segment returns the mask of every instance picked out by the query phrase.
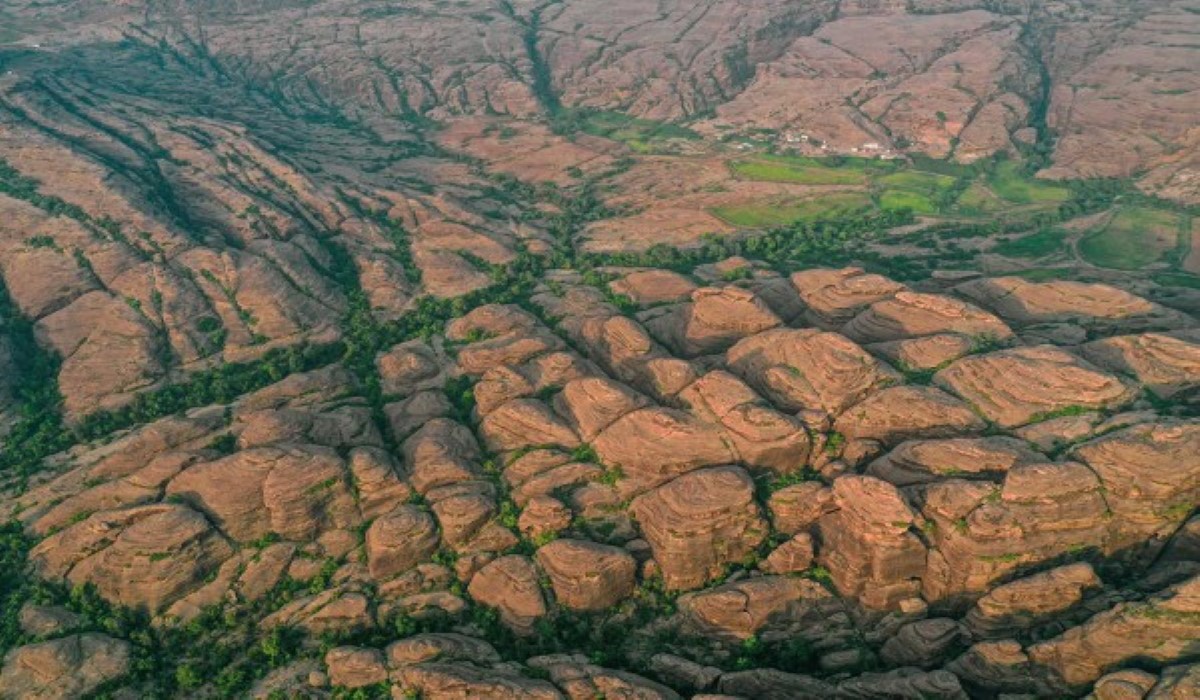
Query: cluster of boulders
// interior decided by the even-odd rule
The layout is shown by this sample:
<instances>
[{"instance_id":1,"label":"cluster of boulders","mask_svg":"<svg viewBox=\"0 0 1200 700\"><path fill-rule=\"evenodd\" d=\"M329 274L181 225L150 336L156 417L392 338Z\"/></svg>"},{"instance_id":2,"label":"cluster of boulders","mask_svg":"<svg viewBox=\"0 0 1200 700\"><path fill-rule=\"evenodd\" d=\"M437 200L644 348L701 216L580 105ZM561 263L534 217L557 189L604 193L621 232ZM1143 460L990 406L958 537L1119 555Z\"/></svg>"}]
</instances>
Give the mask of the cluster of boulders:
<instances>
[{"instance_id":1,"label":"cluster of boulders","mask_svg":"<svg viewBox=\"0 0 1200 700\"><path fill-rule=\"evenodd\" d=\"M146 609L163 622L189 619L211 604L257 602L283 580L325 581L262 618L261 627L294 626L313 633L371 629L395 616L459 615L472 606L493 609L516 635L531 635L559 615L628 611L655 585L678 600L654 625L673 639L655 655L628 660L642 675L596 666L570 648L555 656L503 660L468 624L453 634L403 638L384 650L338 647L297 688L389 684L430 697L676 697L679 692L747 697L956 698L1002 693L1071 694L1094 687L1098 697L1168 697L1193 683L1200 626L1200 422L1187 418L1200 386L1200 345L1194 320L1114 288L999 278L919 291L859 269L804 271L785 279L763 271L735 284L701 286L670 301L652 297L633 318L617 312L606 290L585 285L574 273L552 273L527 307L485 305L450 323L443 336L400 344L377 357L383 410L368 406L356 376L339 366L293 376L234 402L174 416L53 459L57 471L8 506L40 540L30 557L39 576L92 585L110 601ZM29 661L50 654L84 679L113 673L123 647L84 634L23 647L9 655L0 688L18 688L59 668ZM800 641L812 652L809 672L730 668L730 648ZM1148 660L1161 676L1127 670ZM1076 341L1048 346L1047 335Z\"/></svg>"}]
</instances>

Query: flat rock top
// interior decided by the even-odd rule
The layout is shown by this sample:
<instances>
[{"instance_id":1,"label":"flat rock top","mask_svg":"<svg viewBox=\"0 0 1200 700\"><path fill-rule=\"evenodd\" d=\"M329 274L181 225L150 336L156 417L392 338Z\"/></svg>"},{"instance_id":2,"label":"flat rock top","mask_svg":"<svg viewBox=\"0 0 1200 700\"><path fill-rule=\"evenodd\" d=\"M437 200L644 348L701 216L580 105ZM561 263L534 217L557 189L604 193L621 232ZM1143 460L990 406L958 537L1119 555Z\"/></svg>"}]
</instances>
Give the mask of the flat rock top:
<instances>
[{"instance_id":1,"label":"flat rock top","mask_svg":"<svg viewBox=\"0 0 1200 700\"><path fill-rule=\"evenodd\" d=\"M936 375L935 382L961 397L975 407L987 418L1005 427L1015 427L1052 416L1063 411L1120 407L1137 396L1134 388L1117 377L1099 370L1075 356L1051 346L1040 346L1005 350L958 360Z\"/></svg>"}]
</instances>

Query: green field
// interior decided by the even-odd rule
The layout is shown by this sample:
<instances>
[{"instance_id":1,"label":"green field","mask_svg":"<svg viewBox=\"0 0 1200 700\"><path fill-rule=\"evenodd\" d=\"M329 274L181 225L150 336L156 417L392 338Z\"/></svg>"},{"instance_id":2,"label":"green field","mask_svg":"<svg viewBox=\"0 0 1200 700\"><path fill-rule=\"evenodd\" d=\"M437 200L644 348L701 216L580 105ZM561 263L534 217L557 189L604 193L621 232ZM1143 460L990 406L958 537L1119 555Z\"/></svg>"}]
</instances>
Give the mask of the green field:
<instances>
[{"instance_id":1,"label":"green field","mask_svg":"<svg viewBox=\"0 0 1200 700\"><path fill-rule=\"evenodd\" d=\"M748 160L731 162L730 167L736 176L750 180L811 185L860 185L866 182L866 169L863 163L851 160L844 161L834 164L813 158L790 156L764 155Z\"/></svg>"},{"instance_id":2,"label":"green field","mask_svg":"<svg viewBox=\"0 0 1200 700\"><path fill-rule=\"evenodd\" d=\"M637 118L617 112L606 111L578 110L564 117L564 123L581 132L622 142L635 151L641 153L650 153L660 150L673 140L684 140L693 141L701 138L697 133L685 127L675 124Z\"/></svg>"},{"instance_id":3,"label":"green field","mask_svg":"<svg viewBox=\"0 0 1200 700\"><path fill-rule=\"evenodd\" d=\"M1035 259L1047 256L1062 250L1066 239L1066 232L1058 228L1047 228L1019 238L1003 241L996 246L992 252L1011 257Z\"/></svg>"},{"instance_id":4,"label":"green field","mask_svg":"<svg viewBox=\"0 0 1200 700\"><path fill-rule=\"evenodd\" d=\"M988 178L988 184L993 192L1002 199L1015 204L1058 204L1070 199L1070 190L1064 187L1044 183L1028 176L1022 172L1020 163L1006 161L998 164Z\"/></svg>"},{"instance_id":5,"label":"green field","mask_svg":"<svg viewBox=\"0 0 1200 700\"><path fill-rule=\"evenodd\" d=\"M767 228L789 224L793 222L856 215L868 210L873 206L870 200L864 193L839 193L813 199L783 199L748 203L712 208L711 213L731 225L743 228Z\"/></svg>"},{"instance_id":6,"label":"green field","mask_svg":"<svg viewBox=\"0 0 1200 700\"><path fill-rule=\"evenodd\" d=\"M1184 273L1163 273L1154 276L1152 278L1156 283L1167 286L1185 287L1195 289L1200 289L1200 276Z\"/></svg>"},{"instance_id":7,"label":"green field","mask_svg":"<svg viewBox=\"0 0 1200 700\"><path fill-rule=\"evenodd\" d=\"M940 210L943 199L957 184L956 178L945 175L918 171L902 171L882 176L875 181L882 189L880 196L880 207L893 209L908 208L917 214L937 214Z\"/></svg>"},{"instance_id":8,"label":"green field","mask_svg":"<svg viewBox=\"0 0 1200 700\"><path fill-rule=\"evenodd\" d=\"M1180 216L1172 212L1142 207L1127 207L1118 212L1107 225L1090 234L1080 242L1079 249L1082 256L1089 262L1102 267L1125 270L1136 270L1150 264L1162 261L1178 249L1183 222Z\"/></svg>"}]
</instances>

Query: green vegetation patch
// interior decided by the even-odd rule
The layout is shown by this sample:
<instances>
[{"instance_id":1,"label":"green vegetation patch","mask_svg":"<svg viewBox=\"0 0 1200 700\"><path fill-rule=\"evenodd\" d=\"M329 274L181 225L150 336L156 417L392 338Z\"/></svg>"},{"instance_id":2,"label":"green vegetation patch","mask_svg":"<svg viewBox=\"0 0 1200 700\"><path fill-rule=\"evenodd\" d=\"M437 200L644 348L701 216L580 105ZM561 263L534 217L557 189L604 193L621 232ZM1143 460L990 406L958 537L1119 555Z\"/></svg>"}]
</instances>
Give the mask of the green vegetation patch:
<instances>
[{"instance_id":1,"label":"green vegetation patch","mask_svg":"<svg viewBox=\"0 0 1200 700\"><path fill-rule=\"evenodd\" d=\"M1059 204L1068 200L1071 195L1070 190L1065 187L1045 183L1037 180L1024 173L1019 162L1005 161L997 165L987 179L992 191L1002 199L1015 204Z\"/></svg>"},{"instance_id":2,"label":"green vegetation patch","mask_svg":"<svg viewBox=\"0 0 1200 700\"><path fill-rule=\"evenodd\" d=\"M699 134L681 125L638 118L613 111L585 110L574 110L560 115L555 129L562 133L580 132L621 142L640 154L661 151L668 141L685 140L692 141L701 139Z\"/></svg>"},{"instance_id":3,"label":"green vegetation patch","mask_svg":"<svg viewBox=\"0 0 1200 700\"><path fill-rule=\"evenodd\" d=\"M970 215L983 215L1001 211L1011 208L1011 204L1001 199L981 182L977 180L967 188L958 199L957 206L962 213Z\"/></svg>"},{"instance_id":4,"label":"green vegetation patch","mask_svg":"<svg viewBox=\"0 0 1200 700\"><path fill-rule=\"evenodd\" d=\"M1153 280L1160 285L1169 286L1183 287L1195 289L1200 289L1200 276L1184 273L1163 273L1154 276Z\"/></svg>"},{"instance_id":5,"label":"green vegetation patch","mask_svg":"<svg viewBox=\"0 0 1200 700\"><path fill-rule=\"evenodd\" d=\"M892 173L878 178L876 184L883 188L880 197L880 205L884 208L898 209L907 208L918 214L936 214L951 204L958 180L952 176L911 170Z\"/></svg>"},{"instance_id":6,"label":"green vegetation patch","mask_svg":"<svg viewBox=\"0 0 1200 700\"><path fill-rule=\"evenodd\" d=\"M1107 225L1085 237L1079 244L1080 253L1087 261L1102 267L1126 270L1135 270L1162 260L1178 249L1183 222L1180 216L1172 212L1144 207L1127 207L1118 212Z\"/></svg>"},{"instance_id":7,"label":"green vegetation patch","mask_svg":"<svg viewBox=\"0 0 1200 700\"><path fill-rule=\"evenodd\" d=\"M749 180L810 185L863 185L866 180L866 162L853 159L819 159L795 156L763 155L752 159L732 162L729 166L736 176Z\"/></svg>"},{"instance_id":8,"label":"green vegetation patch","mask_svg":"<svg viewBox=\"0 0 1200 700\"><path fill-rule=\"evenodd\" d=\"M993 252L1010 257L1033 259L1045 257L1061 251L1064 245L1067 233L1062 228L1045 228L1033 233L1017 238L1003 241L994 248Z\"/></svg>"},{"instance_id":9,"label":"green vegetation patch","mask_svg":"<svg viewBox=\"0 0 1200 700\"><path fill-rule=\"evenodd\" d=\"M711 210L714 215L731 225L743 228L765 228L784 225L800 221L810 221L860 215L872 208L872 203L864 193L851 193L833 194L812 199L779 199L716 207Z\"/></svg>"}]
</instances>

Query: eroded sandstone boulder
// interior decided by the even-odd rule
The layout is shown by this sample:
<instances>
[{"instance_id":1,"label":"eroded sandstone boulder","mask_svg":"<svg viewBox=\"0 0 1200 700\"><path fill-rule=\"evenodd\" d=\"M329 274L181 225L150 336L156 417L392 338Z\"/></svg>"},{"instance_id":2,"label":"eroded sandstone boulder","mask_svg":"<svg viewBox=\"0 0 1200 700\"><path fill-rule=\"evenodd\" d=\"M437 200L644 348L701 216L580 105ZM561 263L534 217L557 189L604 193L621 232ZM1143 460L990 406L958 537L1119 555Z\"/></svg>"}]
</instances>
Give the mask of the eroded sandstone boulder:
<instances>
[{"instance_id":1,"label":"eroded sandstone boulder","mask_svg":"<svg viewBox=\"0 0 1200 700\"><path fill-rule=\"evenodd\" d=\"M960 359L936 375L935 382L968 402L986 418L1006 428L1013 428L1055 416L1059 412L1086 409L1108 409L1123 406L1136 397L1136 390L1115 376L1101 371L1072 355L1051 346L1037 346L1006 350Z\"/></svg>"},{"instance_id":2,"label":"eroded sandstone boulder","mask_svg":"<svg viewBox=\"0 0 1200 700\"><path fill-rule=\"evenodd\" d=\"M688 358L722 352L739 340L783 324L767 305L750 291L736 287L717 288L701 288L692 293L690 303L682 305L669 314L660 316L647 324L649 330L680 355Z\"/></svg>"},{"instance_id":3,"label":"eroded sandstone boulder","mask_svg":"<svg viewBox=\"0 0 1200 700\"><path fill-rule=\"evenodd\" d=\"M808 329L776 329L741 340L729 350L726 357L729 369L744 379L780 408L791 411L813 410L835 415L877 391L900 380L899 374L882 364L863 349L841 335Z\"/></svg>"},{"instance_id":4,"label":"eroded sandstone boulder","mask_svg":"<svg viewBox=\"0 0 1200 700\"><path fill-rule=\"evenodd\" d=\"M865 344L952 333L971 338L985 339L991 342L1010 340L1014 335L1006 324L997 317L970 304L948 296L902 291L888 299L876 302L845 325L840 332L856 342Z\"/></svg>"},{"instance_id":5,"label":"eroded sandstone boulder","mask_svg":"<svg viewBox=\"0 0 1200 700\"><path fill-rule=\"evenodd\" d=\"M926 564L926 547L912 530L917 516L904 497L892 485L873 477L850 475L834 480L833 499L837 510L822 517L818 524L821 541L818 561L828 569L837 590L844 596L857 599L869 608L886 608L919 593Z\"/></svg>"},{"instance_id":6,"label":"eroded sandstone boulder","mask_svg":"<svg viewBox=\"0 0 1200 700\"><path fill-rule=\"evenodd\" d=\"M905 289L904 285L881 276L867 273L860 268L816 269L793 273L790 278L808 309L806 317L813 325L832 330L840 327L849 321L862 309L874 303L891 297Z\"/></svg>"},{"instance_id":7,"label":"eroded sandstone boulder","mask_svg":"<svg viewBox=\"0 0 1200 700\"><path fill-rule=\"evenodd\" d=\"M537 562L549 577L558 603L569 609L591 611L605 610L626 598L632 593L635 583L636 563L633 557L623 549L582 540L558 539L540 548L536 555Z\"/></svg>"},{"instance_id":8,"label":"eroded sandstone boulder","mask_svg":"<svg viewBox=\"0 0 1200 700\"><path fill-rule=\"evenodd\" d=\"M378 580L384 580L405 572L429 558L439 546L439 535L433 519L427 512L414 505L400 505L372 522L365 535L365 545L369 570L372 577Z\"/></svg>"},{"instance_id":9,"label":"eroded sandstone boulder","mask_svg":"<svg viewBox=\"0 0 1200 700\"><path fill-rule=\"evenodd\" d=\"M957 287L957 292L992 310L1010 322L1019 325L1054 323L1075 323L1105 332L1117 329L1128 332L1194 325L1183 315L1125 291L1108 285L1059 280L1041 283L1028 281L1018 277L1002 277L971 281Z\"/></svg>"},{"instance_id":10,"label":"eroded sandstone boulder","mask_svg":"<svg viewBox=\"0 0 1200 700\"><path fill-rule=\"evenodd\" d=\"M666 584L670 589L687 589L699 587L721 573L728 564L739 561L754 549L767 535L769 527L761 515L754 499L754 483L746 472L738 467L720 467L690 472L635 499L630 507L646 540L650 543Z\"/></svg>"},{"instance_id":11,"label":"eroded sandstone boulder","mask_svg":"<svg viewBox=\"0 0 1200 700\"><path fill-rule=\"evenodd\" d=\"M7 700L64 700L85 696L107 683L126 675L130 668L132 651L130 643L97 633L85 633L15 648L6 655L0 674L0 698Z\"/></svg>"},{"instance_id":12,"label":"eroded sandstone boulder","mask_svg":"<svg viewBox=\"0 0 1200 700\"><path fill-rule=\"evenodd\" d=\"M1195 640L1200 638L1200 576L1141 602L1123 603L1054 638L1030 647L1028 651L1031 661L1049 668L1067 687L1080 687L1095 681L1108 669L1135 657L1149 658L1161 663L1169 663L1195 655Z\"/></svg>"},{"instance_id":13,"label":"eroded sandstone boulder","mask_svg":"<svg viewBox=\"0 0 1200 700\"><path fill-rule=\"evenodd\" d=\"M1181 395L1187 396L1200 386L1200 344L1162 334L1148 333L1146 334L1115 337L1098 340L1083 346L1080 351L1085 358L1098 365L1113 371L1133 376L1136 380L1161 398L1168 399Z\"/></svg>"},{"instance_id":14,"label":"eroded sandstone boulder","mask_svg":"<svg viewBox=\"0 0 1200 700\"><path fill-rule=\"evenodd\" d=\"M546 614L546 605L539 582L537 570L528 558L518 555L508 555L497 559L484 566L472 578L467 592L477 603L498 609L502 620L514 629L525 634L532 632L534 622Z\"/></svg>"}]
</instances>

